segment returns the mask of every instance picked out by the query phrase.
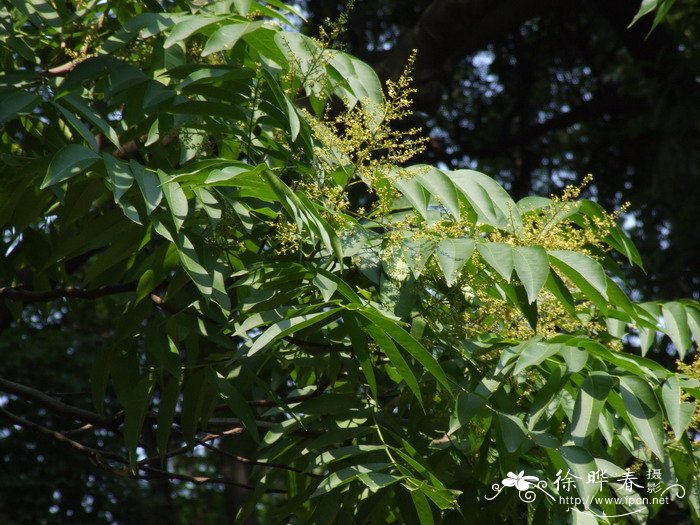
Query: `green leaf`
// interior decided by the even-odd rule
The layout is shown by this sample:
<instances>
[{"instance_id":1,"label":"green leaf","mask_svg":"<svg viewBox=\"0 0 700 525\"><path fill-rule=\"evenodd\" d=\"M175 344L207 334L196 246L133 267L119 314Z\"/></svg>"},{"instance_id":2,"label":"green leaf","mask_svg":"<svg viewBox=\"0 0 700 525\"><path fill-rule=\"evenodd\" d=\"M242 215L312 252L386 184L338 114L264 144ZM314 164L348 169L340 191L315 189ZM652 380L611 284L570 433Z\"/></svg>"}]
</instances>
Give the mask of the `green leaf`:
<instances>
[{"instance_id":1,"label":"green leaf","mask_svg":"<svg viewBox=\"0 0 700 525\"><path fill-rule=\"evenodd\" d=\"M377 472L359 473L358 478L363 484L369 488L371 492L375 492L381 489L391 485L405 478L405 476L399 476Z\"/></svg>"},{"instance_id":2,"label":"green leaf","mask_svg":"<svg viewBox=\"0 0 700 525\"><path fill-rule=\"evenodd\" d=\"M124 430L124 442L128 450L130 464L133 470L136 464L136 451L139 441L143 424L150 401L150 395L153 384L151 378L146 376L141 378L130 393L128 403L125 407Z\"/></svg>"},{"instance_id":3,"label":"green leaf","mask_svg":"<svg viewBox=\"0 0 700 525\"><path fill-rule=\"evenodd\" d=\"M575 306L575 301L571 293L562 280L555 271L550 271L545 285L547 289L553 294L562 305L567 313L574 319L578 320L577 312Z\"/></svg>"},{"instance_id":4,"label":"green leaf","mask_svg":"<svg viewBox=\"0 0 700 525\"><path fill-rule=\"evenodd\" d=\"M527 293L529 303L533 303L547 280L549 273L549 262L546 251L542 248L537 246L517 247L513 249L513 259L516 272Z\"/></svg>"},{"instance_id":5,"label":"green leaf","mask_svg":"<svg viewBox=\"0 0 700 525\"><path fill-rule=\"evenodd\" d=\"M313 282L321 293L323 298L326 302L330 301L337 288L337 284L334 280L330 279L324 275L319 273L314 276Z\"/></svg>"},{"instance_id":6,"label":"green leaf","mask_svg":"<svg viewBox=\"0 0 700 525\"><path fill-rule=\"evenodd\" d=\"M171 26L180 19L183 15L178 13L144 13L142 12L127 21L122 29L112 34L101 46L101 52L106 53L112 53L120 49L127 44L138 37L140 37L144 39L157 34Z\"/></svg>"},{"instance_id":7,"label":"green leaf","mask_svg":"<svg viewBox=\"0 0 700 525\"><path fill-rule=\"evenodd\" d=\"M114 200L116 203L120 203L124 195L132 185L135 180L127 163L118 160L110 154L104 153L103 157L108 176L113 188Z\"/></svg>"},{"instance_id":8,"label":"green leaf","mask_svg":"<svg viewBox=\"0 0 700 525\"><path fill-rule=\"evenodd\" d=\"M691 332L696 345L700 346L700 310L692 306L688 305L686 307L686 311L688 323L688 326Z\"/></svg>"},{"instance_id":9,"label":"green leaf","mask_svg":"<svg viewBox=\"0 0 700 525\"><path fill-rule=\"evenodd\" d=\"M430 194L419 182L417 178L410 178L402 179L398 178L393 184L406 198L415 209L426 219L428 215L428 208L430 200Z\"/></svg>"},{"instance_id":10,"label":"green leaf","mask_svg":"<svg viewBox=\"0 0 700 525\"><path fill-rule=\"evenodd\" d=\"M382 330L377 326L370 325L365 328L368 333L386 355L389 360L394 367L399 375L416 397L422 407L423 401L419 384L411 369L390 337Z\"/></svg>"},{"instance_id":11,"label":"green leaf","mask_svg":"<svg viewBox=\"0 0 700 525\"><path fill-rule=\"evenodd\" d=\"M84 171L101 159L99 155L90 149L80 145L75 144L71 144L64 147L53 157L49 166L45 177L41 185L41 189L60 183Z\"/></svg>"},{"instance_id":12,"label":"green leaf","mask_svg":"<svg viewBox=\"0 0 700 525\"><path fill-rule=\"evenodd\" d=\"M332 473L320 482L313 494L310 494L312 498L325 494L358 478L359 475L363 473L375 472L386 468L391 465L385 463L370 463L344 468Z\"/></svg>"},{"instance_id":13,"label":"green leaf","mask_svg":"<svg viewBox=\"0 0 700 525\"><path fill-rule=\"evenodd\" d=\"M262 70L261 74L270 88L277 102L279 108L284 110L287 116L290 132L291 140L295 141L299 133L301 124L296 107L292 104L287 96L279 85L276 79L266 70Z\"/></svg>"},{"instance_id":14,"label":"green leaf","mask_svg":"<svg viewBox=\"0 0 700 525\"><path fill-rule=\"evenodd\" d=\"M164 172L159 169L158 176L161 183L161 187L172 216L176 229L180 230L188 213L188 202L184 192L181 188L180 185Z\"/></svg>"},{"instance_id":15,"label":"green leaf","mask_svg":"<svg viewBox=\"0 0 700 525\"><path fill-rule=\"evenodd\" d=\"M419 519L420 525L434 525L433 515L428 501L424 494L418 489L410 492L411 497L417 514Z\"/></svg>"},{"instance_id":16,"label":"green leaf","mask_svg":"<svg viewBox=\"0 0 700 525\"><path fill-rule=\"evenodd\" d=\"M357 319L354 315L347 315L344 319L348 327L348 334L355 353L372 395L376 400L378 397L378 392L373 362L369 350L364 332L361 329Z\"/></svg>"},{"instance_id":17,"label":"green leaf","mask_svg":"<svg viewBox=\"0 0 700 525\"><path fill-rule=\"evenodd\" d=\"M234 415L240 418L243 424L256 442L259 443L260 439L254 413L240 392L234 387L232 383L225 378L220 374L216 374L212 371L212 378L221 398L230 409Z\"/></svg>"},{"instance_id":18,"label":"green leaf","mask_svg":"<svg viewBox=\"0 0 700 525\"><path fill-rule=\"evenodd\" d=\"M500 275L508 282L510 282L514 266L514 262L513 247L507 244L501 243L478 243L476 246L477 250L484 260Z\"/></svg>"},{"instance_id":19,"label":"green leaf","mask_svg":"<svg viewBox=\"0 0 700 525\"><path fill-rule=\"evenodd\" d=\"M260 20L251 22L242 22L232 23L224 26L215 31L208 39L201 54L202 57L207 56L213 53L225 50L231 50L242 36L255 30L262 26L264 22Z\"/></svg>"},{"instance_id":20,"label":"green leaf","mask_svg":"<svg viewBox=\"0 0 700 525\"><path fill-rule=\"evenodd\" d=\"M344 52L334 50L327 55L329 64L338 71L342 77L346 80L350 87L355 100L349 102L352 107L357 101L361 102L370 113L374 115L375 124L379 124L383 119L383 109L384 97L381 83L377 74L370 66L358 59Z\"/></svg>"},{"instance_id":21,"label":"green leaf","mask_svg":"<svg viewBox=\"0 0 700 525\"><path fill-rule=\"evenodd\" d=\"M487 403L487 399L475 393L469 392L462 392L457 396L453 413L450 419L448 434L452 434L468 423Z\"/></svg>"},{"instance_id":22,"label":"green leaf","mask_svg":"<svg viewBox=\"0 0 700 525\"><path fill-rule=\"evenodd\" d=\"M514 453L518 451L523 443L526 441L526 430L521 419L518 417L510 414L502 413L498 413L498 419L501 439L506 449L510 453Z\"/></svg>"},{"instance_id":23,"label":"green leaf","mask_svg":"<svg viewBox=\"0 0 700 525\"><path fill-rule=\"evenodd\" d=\"M182 432L185 442L191 446L194 445L197 430L204 407L204 390L206 374L204 369L198 369L186 376L183 386L182 393L181 424Z\"/></svg>"},{"instance_id":24,"label":"green leaf","mask_svg":"<svg viewBox=\"0 0 700 525\"><path fill-rule=\"evenodd\" d=\"M575 446L563 446L559 452L566 465L576 479L576 489L584 500L584 507L588 509L593 498L597 493L600 485L596 484L587 483L588 472L593 472L597 470L595 460L587 450L581 447Z\"/></svg>"},{"instance_id":25,"label":"green leaf","mask_svg":"<svg viewBox=\"0 0 700 525\"><path fill-rule=\"evenodd\" d=\"M607 293L607 277L601 265L596 261L590 257L581 253L564 250L550 250L549 253L553 265L560 269L583 293L589 293L592 287L604 300L608 300Z\"/></svg>"},{"instance_id":26,"label":"green leaf","mask_svg":"<svg viewBox=\"0 0 700 525\"><path fill-rule=\"evenodd\" d=\"M163 458L168 451L169 438L172 428L180 393L180 383L175 379L171 377L160 394L157 415L157 420L156 441L159 453Z\"/></svg>"},{"instance_id":27,"label":"green leaf","mask_svg":"<svg viewBox=\"0 0 700 525\"><path fill-rule=\"evenodd\" d=\"M178 255L182 265L188 275L205 298L212 301L221 307L222 311L227 314L230 310L231 306L229 298L222 279L216 277L220 275L220 271L213 265L209 265L206 269L202 264L200 257L191 241L188 237L181 233L176 239L176 243L178 250Z\"/></svg>"},{"instance_id":28,"label":"green leaf","mask_svg":"<svg viewBox=\"0 0 700 525\"><path fill-rule=\"evenodd\" d=\"M559 352L560 346L558 345L547 344L536 339L531 339L519 345L514 350L519 355L512 374L516 375L529 367L537 365L541 363L549 357Z\"/></svg>"},{"instance_id":29,"label":"green leaf","mask_svg":"<svg viewBox=\"0 0 700 525\"><path fill-rule=\"evenodd\" d=\"M683 402L681 394L680 383L677 376L671 375L664 383L661 390L661 395L667 418L676 437L676 442L683 437L695 411L696 402Z\"/></svg>"},{"instance_id":30,"label":"green leaf","mask_svg":"<svg viewBox=\"0 0 700 525\"><path fill-rule=\"evenodd\" d=\"M620 394L632 425L639 436L647 446L662 462L665 458L663 422L661 412L652 389L646 381L640 378L631 376L621 376L620 381Z\"/></svg>"},{"instance_id":31,"label":"green leaf","mask_svg":"<svg viewBox=\"0 0 700 525\"><path fill-rule=\"evenodd\" d=\"M148 171L139 163L131 158L130 163L131 171L136 181L143 196L148 215L150 215L159 205L163 197L163 192L161 189L158 177L153 173Z\"/></svg>"},{"instance_id":32,"label":"green leaf","mask_svg":"<svg viewBox=\"0 0 700 525\"><path fill-rule=\"evenodd\" d=\"M324 311L301 315L279 321L271 325L257 338L248 352L248 356L253 355L275 342L285 337L310 326L317 324L331 316L336 317L341 310L340 308L333 308Z\"/></svg>"},{"instance_id":33,"label":"green leaf","mask_svg":"<svg viewBox=\"0 0 700 525\"><path fill-rule=\"evenodd\" d=\"M561 391L562 386L567 379L564 374L565 368L557 364L548 375L545 385L538 390L531 405L530 413L530 417L528 421L528 429L532 430L545 412L548 407L556 398Z\"/></svg>"},{"instance_id":34,"label":"green leaf","mask_svg":"<svg viewBox=\"0 0 700 525\"><path fill-rule=\"evenodd\" d=\"M89 145L91 149L97 152L99 149L95 136L92 131L69 110L61 106L59 103L53 102L52 104L63 116L69 123L83 138Z\"/></svg>"},{"instance_id":35,"label":"green leaf","mask_svg":"<svg viewBox=\"0 0 700 525\"><path fill-rule=\"evenodd\" d=\"M372 311L368 307L359 311L363 316L380 327L394 340L400 345L420 363L425 369L430 374L449 391L451 391L451 385L444 372L435 358L425 347L406 331L389 319Z\"/></svg>"},{"instance_id":36,"label":"green leaf","mask_svg":"<svg viewBox=\"0 0 700 525\"><path fill-rule=\"evenodd\" d=\"M439 265L443 272L448 286L452 286L459 273L462 268L470 258L475 246L475 241L471 239L461 238L443 239L437 246L435 252Z\"/></svg>"},{"instance_id":37,"label":"green leaf","mask_svg":"<svg viewBox=\"0 0 700 525\"><path fill-rule=\"evenodd\" d=\"M430 166L422 165L412 167L411 171L417 172L417 179L420 183L430 194L438 199L454 219L460 221L460 205L459 196L456 187L447 175L442 171Z\"/></svg>"},{"instance_id":38,"label":"green leaf","mask_svg":"<svg viewBox=\"0 0 700 525\"><path fill-rule=\"evenodd\" d=\"M0 125L14 118L17 114L26 112L32 110L41 99L37 93L30 93L23 90L18 90L10 93L3 93L0 97Z\"/></svg>"},{"instance_id":39,"label":"green leaf","mask_svg":"<svg viewBox=\"0 0 700 525\"><path fill-rule=\"evenodd\" d=\"M593 372L586 377L582 384L577 397L571 422L571 436L575 445L583 447L585 439L596 430L598 426L600 415L608 395L614 383L613 377L603 372Z\"/></svg>"},{"instance_id":40,"label":"green leaf","mask_svg":"<svg viewBox=\"0 0 700 525\"><path fill-rule=\"evenodd\" d=\"M327 222L315 209L314 204L302 193L295 193L275 175L270 170L265 170L261 174L277 195L281 203L290 217L294 219L298 227L306 227L309 232L322 239L330 251L342 262L343 255L342 250L342 246L337 235Z\"/></svg>"},{"instance_id":41,"label":"green leaf","mask_svg":"<svg viewBox=\"0 0 700 525\"><path fill-rule=\"evenodd\" d=\"M581 371L587 363L589 357L588 352L574 346L562 345L559 350L559 353L565 361L568 372L575 373Z\"/></svg>"},{"instance_id":42,"label":"green leaf","mask_svg":"<svg viewBox=\"0 0 700 525\"><path fill-rule=\"evenodd\" d=\"M572 516L572 525L598 525L599 523L598 519L590 513L583 512L576 508L571 508Z\"/></svg>"},{"instance_id":43,"label":"green leaf","mask_svg":"<svg viewBox=\"0 0 700 525\"><path fill-rule=\"evenodd\" d=\"M178 42L187 38L201 29L220 21L220 18L216 17L209 17L198 15L194 15L185 17L171 28L169 33L163 45L164 48L168 48Z\"/></svg>"},{"instance_id":44,"label":"green leaf","mask_svg":"<svg viewBox=\"0 0 700 525\"><path fill-rule=\"evenodd\" d=\"M480 221L486 224L512 231L522 229L522 220L518 207L505 190L493 179L481 173L471 170L458 170L445 173L465 196L475 210Z\"/></svg>"},{"instance_id":45,"label":"green leaf","mask_svg":"<svg viewBox=\"0 0 700 525\"><path fill-rule=\"evenodd\" d=\"M638 326L637 328L639 332L640 344L642 356L644 356L655 342L656 340L657 329L642 326ZM658 325L661 314L661 309L659 305L653 302L639 303L639 306L651 316L655 325Z\"/></svg>"},{"instance_id":46,"label":"green leaf","mask_svg":"<svg viewBox=\"0 0 700 525\"><path fill-rule=\"evenodd\" d=\"M677 350L681 359L685 357L686 351L690 348L691 344L688 321L686 310L682 304L677 302L669 302L663 304L661 308L663 315L666 333L668 334Z\"/></svg>"},{"instance_id":47,"label":"green leaf","mask_svg":"<svg viewBox=\"0 0 700 525\"><path fill-rule=\"evenodd\" d=\"M279 31L269 29L265 27L261 27L255 31L244 35L243 38L250 47L258 52L262 56L270 59L281 66L287 65L288 61L284 54L280 51L275 38Z\"/></svg>"},{"instance_id":48,"label":"green leaf","mask_svg":"<svg viewBox=\"0 0 700 525\"><path fill-rule=\"evenodd\" d=\"M658 7L659 0L642 0L641 6L630 23L628 28L635 24L639 19L648 14L654 11Z\"/></svg>"},{"instance_id":49,"label":"green leaf","mask_svg":"<svg viewBox=\"0 0 700 525\"><path fill-rule=\"evenodd\" d=\"M120 142L116 132L107 121L86 103L80 96L74 94L70 94L65 96L61 99L75 110L80 115L94 126L118 148L121 148Z\"/></svg>"}]
</instances>

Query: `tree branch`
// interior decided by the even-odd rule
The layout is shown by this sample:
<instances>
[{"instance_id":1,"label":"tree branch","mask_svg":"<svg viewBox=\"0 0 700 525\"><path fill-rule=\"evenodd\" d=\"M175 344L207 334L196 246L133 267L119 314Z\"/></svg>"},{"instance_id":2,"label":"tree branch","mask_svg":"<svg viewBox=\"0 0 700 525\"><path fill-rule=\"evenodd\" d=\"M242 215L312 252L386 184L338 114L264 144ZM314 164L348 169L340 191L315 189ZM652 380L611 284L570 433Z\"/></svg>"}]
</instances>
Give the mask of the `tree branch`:
<instances>
[{"instance_id":1,"label":"tree branch","mask_svg":"<svg viewBox=\"0 0 700 525\"><path fill-rule=\"evenodd\" d=\"M322 476L310 472L306 472L300 469L283 464L259 461L236 455L208 443L201 443L205 448L226 456L238 462L252 465L287 470L295 472L315 478L321 478Z\"/></svg>"},{"instance_id":2,"label":"tree branch","mask_svg":"<svg viewBox=\"0 0 700 525\"><path fill-rule=\"evenodd\" d=\"M152 467L144 467L143 470L153 475L129 475L128 477L132 479L150 480L163 478L172 479L193 483L197 485L208 484L222 484L240 487L252 491L256 488L245 483L241 483L229 478L221 477L190 476L166 471ZM279 489L270 488L266 489L266 493L287 494L287 491Z\"/></svg>"},{"instance_id":3,"label":"tree branch","mask_svg":"<svg viewBox=\"0 0 700 525\"><path fill-rule=\"evenodd\" d=\"M78 58L65 63L46 70L41 71L40 74L47 77L57 77L66 75L75 69L76 66L89 57L84 57L82 58Z\"/></svg>"},{"instance_id":4,"label":"tree branch","mask_svg":"<svg viewBox=\"0 0 700 525\"><path fill-rule=\"evenodd\" d=\"M17 396L26 400L32 401L55 413L65 416L81 423L86 423L115 432L119 426L121 418L106 418L92 412L66 404L36 389L4 379L0 378L0 390Z\"/></svg>"},{"instance_id":5,"label":"tree branch","mask_svg":"<svg viewBox=\"0 0 700 525\"><path fill-rule=\"evenodd\" d=\"M120 455L107 451L92 448L71 439L61 433L47 428L16 415L0 407L0 416L23 428L33 430L64 444L82 455L88 456L93 464L114 474L133 479L151 480L156 479L175 479L200 485L209 483L232 485L253 491L255 487L222 477L215 478L211 477L191 476L159 469L145 465L139 466L140 470L151 473L151 475L133 474L128 467L128 461ZM103 458L122 464L124 468L116 469L112 468L105 464ZM266 489L271 493L286 494L286 491L278 489Z\"/></svg>"},{"instance_id":6,"label":"tree branch","mask_svg":"<svg viewBox=\"0 0 700 525\"><path fill-rule=\"evenodd\" d=\"M122 457L111 452L95 449L82 444L67 437L61 433L30 421L14 414L0 407L0 415L18 425L24 428L34 430L40 433L64 444L83 455L87 455L93 463L103 468L109 469L102 461L102 457L125 465L129 462Z\"/></svg>"},{"instance_id":7,"label":"tree branch","mask_svg":"<svg viewBox=\"0 0 700 525\"><path fill-rule=\"evenodd\" d=\"M131 282L115 285L109 285L100 287L93 289L85 289L75 288L71 286L47 291L40 291L26 290L22 288L0 287L0 298L4 298L16 301L20 301L26 304L49 301L61 298L77 298L91 300L104 296L128 292L135 291L137 283Z\"/></svg>"}]
</instances>

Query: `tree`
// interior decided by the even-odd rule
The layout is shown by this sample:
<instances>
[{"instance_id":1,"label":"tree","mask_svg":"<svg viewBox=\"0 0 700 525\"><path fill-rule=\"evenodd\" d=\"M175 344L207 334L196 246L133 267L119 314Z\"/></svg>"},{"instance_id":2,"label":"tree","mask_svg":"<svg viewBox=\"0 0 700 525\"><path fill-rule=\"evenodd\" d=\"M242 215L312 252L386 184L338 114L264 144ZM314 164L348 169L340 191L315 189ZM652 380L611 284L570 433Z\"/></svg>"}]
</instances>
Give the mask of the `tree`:
<instances>
[{"instance_id":1,"label":"tree","mask_svg":"<svg viewBox=\"0 0 700 525\"><path fill-rule=\"evenodd\" d=\"M424 145L417 130L394 125L409 117L412 56L401 75L383 88L375 70L350 54L331 48L345 20L329 24L315 40L289 29L300 14L278 2L235 1L203 4L82 3L78 5L16 2L5 8L0 105L2 172L0 215L3 249L0 327L38 355L27 365L15 354L2 367L0 412L15 443L44 439L90 461L93 469L146 483L168 503L183 484L224 486L240 522L254 516L260 522L458 523L477 515L480 522L595 522L593 516L630 512L643 520L659 511L659 506L595 501L572 510L557 497L629 496L621 484L580 482L568 493L560 478L605 471L612 479L658 472L658 490L679 492L678 504L696 523L700 518L695 399L700 393L697 364L675 373L642 356L658 338L668 335L682 358L700 336L700 304L691 300L634 304L619 277L622 262L642 266L640 254L617 223L618 214L580 197L582 186L569 186L560 196L513 199L496 181L477 171L408 164ZM67 377L57 383L25 371L45 360ZM53 326L60 335L50 345L67 345L58 363L42 355ZM90 396L50 390L88 384ZM537 489L548 492L525 505Z\"/></svg>"},{"instance_id":2,"label":"tree","mask_svg":"<svg viewBox=\"0 0 700 525\"><path fill-rule=\"evenodd\" d=\"M417 87L415 125L424 125L432 140L420 161L455 168L469 166L489 174L502 183L515 198L561 191L568 184L578 184L588 172L595 177L586 194L611 209L627 201L634 203L624 226L645 256L645 272L624 269L634 292L645 298L699 297L700 277L695 252L700 239L696 201L700 198L698 168L700 106L693 87L698 74L698 3L678 3L668 12L666 2L658 12L667 17L650 32L654 16L645 16L628 28L641 3L636 0L575 2L442 0L403 2L360 0L349 18L348 50L374 67L382 78L395 78L413 47L419 50L413 79ZM307 0L304 4L311 15L308 27L315 28L325 17L334 18L345 2ZM661 350L655 357L664 360L666 352ZM645 8L655 6L654 2L644 2ZM369 18L363 13L379 13Z\"/></svg>"}]
</instances>

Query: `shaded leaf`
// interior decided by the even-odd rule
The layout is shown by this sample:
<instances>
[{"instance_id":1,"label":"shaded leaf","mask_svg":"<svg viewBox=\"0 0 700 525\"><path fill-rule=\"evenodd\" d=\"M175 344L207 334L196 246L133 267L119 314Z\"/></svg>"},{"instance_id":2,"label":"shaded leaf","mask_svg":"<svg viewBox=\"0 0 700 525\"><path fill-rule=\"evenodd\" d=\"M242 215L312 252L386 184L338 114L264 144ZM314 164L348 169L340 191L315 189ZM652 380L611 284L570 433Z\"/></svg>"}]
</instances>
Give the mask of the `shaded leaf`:
<instances>
[{"instance_id":1,"label":"shaded leaf","mask_svg":"<svg viewBox=\"0 0 700 525\"><path fill-rule=\"evenodd\" d=\"M62 182L84 171L101 159L99 155L90 149L80 145L74 144L70 144L61 149L52 159L50 163L45 177L41 185L42 189Z\"/></svg>"},{"instance_id":2,"label":"shaded leaf","mask_svg":"<svg viewBox=\"0 0 700 525\"><path fill-rule=\"evenodd\" d=\"M547 254L543 248L534 246L516 247L513 251L513 259L516 272L527 293L529 303L533 303L547 280L549 273L549 262Z\"/></svg>"},{"instance_id":3,"label":"shaded leaf","mask_svg":"<svg viewBox=\"0 0 700 525\"><path fill-rule=\"evenodd\" d=\"M660 409L653 392L648 383L641 378L630 376L621 376L620 381L620 394L632 425L639 436L646 445L662 462L665 458L663 422Z\"/></svg>"}]
</instances>

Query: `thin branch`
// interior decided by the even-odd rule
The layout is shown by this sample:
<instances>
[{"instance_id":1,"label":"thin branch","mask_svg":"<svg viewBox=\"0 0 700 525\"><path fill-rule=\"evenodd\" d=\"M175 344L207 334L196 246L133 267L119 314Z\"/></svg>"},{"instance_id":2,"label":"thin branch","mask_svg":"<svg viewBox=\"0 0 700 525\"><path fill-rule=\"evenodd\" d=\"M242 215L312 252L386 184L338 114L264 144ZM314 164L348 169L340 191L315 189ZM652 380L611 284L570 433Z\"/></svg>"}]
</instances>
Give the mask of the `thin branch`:
<instances>
[{"instance_id":1,"label":"thin branch","mask_svg":"<svg viewBox=\"0 0 700 525\"><path fill-rule=\"evenodd\" d=\"M15 424L27 429L35 430L40 433L64 444L81 454L86 455L91 459L93 463L103 468L108 468L102 461L103 458L128 465L128 461L122 457L114 453L106 451L95 449L82 444L67 437L63 434L28 420L12 413L1 407L0 408L0 415L11 421Z\"/></svg>"},{"instance_id":2,"label":"thin branch","mask_svg":"<svg viewBox=\"0 0 700 525\"><path fill-rule=\"evenodd\" d=\"M252 465L288 470L312 477L319 478L324 477L317 474L306 472L300 469L283 464L253 460L249 458L242 457L224 450L208 443L201 444L206 448L242 463Z\"/></svg>"},{"instance_id":3,"label":"thin branch","mask_svg":"<svg viewBox=\"0 0 700 525\"><path fill-rule=\"evenodd\" d=\"M151 301L164 311L173 315L178 314L182 312L186 312L204 321L215 322L214 320L208 317L200 312L193 310L181 309L168 302L164 301L161 297L154 293L150 293L149 297Z\"/></svg>"},{"instance_id":4,"label":"thin branch","mask_svg":"<svg viewBox=\"0 0 700 525\"><path fill-rule=\"evenodd\" d=\"M230 429L243 427L241 420L236 418L210 418L206 425L206 429L201 429L207 432L216 433L217 428ZM259 420L256 420L256 426L259 428L268 430L276 428L279 424L278 422L271 422ZM318 437L322 433L303 429L298 429L292 432L306 437Z\"/></svg>"},{"instance_id":5,"label":"thin branch","mask_svg":"<svg viewBox=\"0 0 700 525\"><path fill-rule=\"evenodd\" d=\"M83 58L78 58L65 63L43 71L42 70L40 74L47 77L57 77L66 75L75 69L76 66L89 57L81 57Z\"/></svg>"},{"instance_id":6,"label":"thin branch","mask_svg":"<svg viewBox=\"0 0 700 525\"><path fill-rule=\"evenodd\" d=\"M69 405L49 396L42 392L31 387L0 378L0 391L12 394L26 400L32 401L51 411L70 418L81 423L88 423L98 427L112 431L116 431L119 425L120 420L116 418L105 418L93 412Z\"/></svg>"},{"instance_id":7,"label":"thin branch","mask_svg":"<svg viewBox=\"0 0 700 525\"><path fill-rule=\"evenodd\" d=\"M62 434L66 436L76 434L82 433L95 428L95 426L91 424L86 424L80 426L80 427L63 431Z\"/></svg>"},{"instance_id":8,"label":"thin branch","mask_svg":"<svg viewBox=\"0 0 700 525\"><path fill-rule=\"evenodd\" d=\"M68 438L64 434L47 428L16 415L0 407L0 416L23 428L37 431L42 434L66 445L82 455L88 456L93 464L114 474L134 479L150 480L155 479L175 479L200 485L205 484L223 484L241 487L253 491L255 487L227 478L221 477L189 476L147 466L141 466L140 469L146 472L150 472L152 475L131 474L128 469L128 461L117 454L111 452L95 449ZM114 469L105 464L103 459L111 460L126 466L119 469ZM266 489L271 493L286 494L286 491L278 489Z\"/></svg>"},{"instance_id":9,"label":"thin branch","mask_svg":"<svg viewBox=\"0 0 700 525\"><path fill-rule=\"evenodd\" d=\"M92 300L104 296L128 292L135 291L136 287L136 283L132 282L115 285L104 286L93 289L81 289L70 286L63 288L46 291L36 291L10 287L0 287L0 298L4 298L16 301L20 301L26 304L49 301L61 298L76 298Z\"/></svg>"},{"instance_id":10,"label":"thin branch","mask_svg":"<svg viewBox=\"0 0 700 525\"><path fill-rule=\"evenodd\" d=\"M154 304L165 311L172 314L178 314L181 310L174 306L169 303L166 303L161 297L154 293L150 293L149 297Z\"/></svg>"},{"instance_id":11,"label":"thin branch","mask_svg":"<svg viewBox=\"0 0 700 525\"><path fill-rule=\"evenodd\" d=\"M160 479L175 479L200 485L205 484L222 484L235 486L252 491L256 488L247 484L238 482L230 478L220 477L193 476L175 473L151 467L144 467L143 470L153 475L128 475L132 479L141 479L145 480ZM284 489L266 489L267 493L284 494L288 494Z\"/></svg>"},{"instance_id":12,"label":"thin branch","mask_svg":"<svg viewBox=\"0 0 700 525\"><path fill-rule=\"evenodd\" d=\"M204 445L209 441L219 438L226 435L232 435L242 433L244 429L241 427L237 427L221 433L209 434L199 439L198 438L194 446L186 445L170 451L163 455L158 455L145 458L138 462L138 466L143 466L163 460L172 457L180 455L198 446Z\"/></svg>"}]
</instances>

